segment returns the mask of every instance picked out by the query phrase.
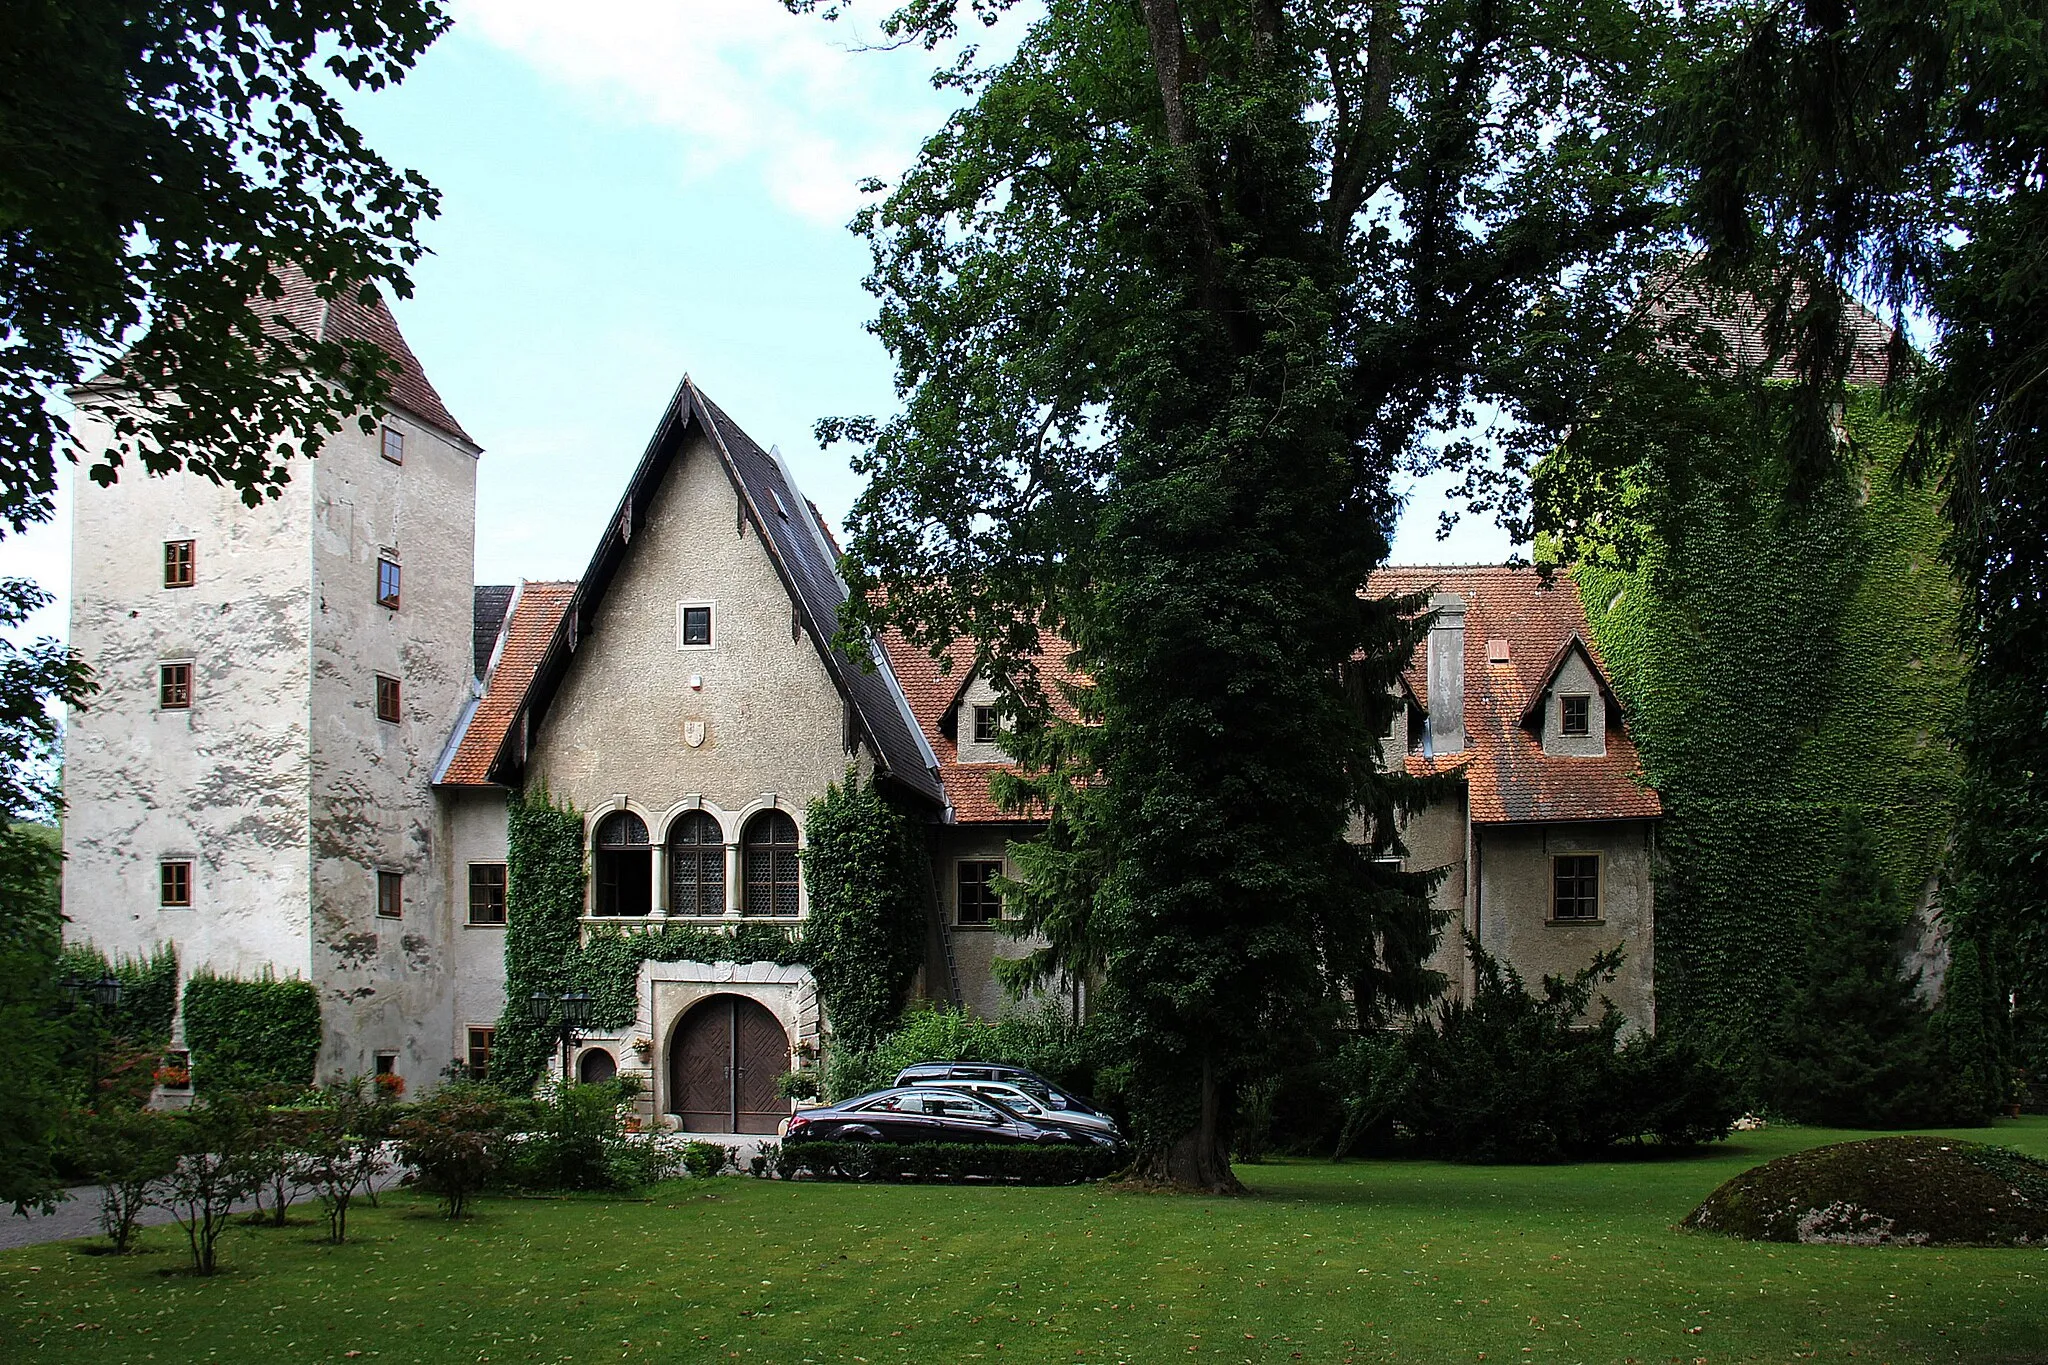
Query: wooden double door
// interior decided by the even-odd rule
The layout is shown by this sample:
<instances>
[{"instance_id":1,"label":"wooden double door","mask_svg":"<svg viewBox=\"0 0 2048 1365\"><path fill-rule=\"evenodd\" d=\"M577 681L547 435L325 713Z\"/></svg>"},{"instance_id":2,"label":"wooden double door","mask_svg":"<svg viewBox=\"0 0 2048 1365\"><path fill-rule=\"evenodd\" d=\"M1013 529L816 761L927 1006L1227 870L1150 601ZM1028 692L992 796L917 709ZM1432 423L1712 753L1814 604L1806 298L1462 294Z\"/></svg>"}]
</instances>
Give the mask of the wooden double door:
<instances>
[{"instance_id":1,"label":"wooden double door","mask_svg":"<svg viewBox=\"0 0 2048 1365\"><path fill-rule=\"evenodd\" d=\"M675 1028L669 1050L669 1107L687 1131L717 1133L774 1133L790 1110L777 1091L777 1080L789 1068L789 1039L776 1017L757 1001L739 995L719 994L708 997L691 1008Z\"/></svg>"}]
</instances>

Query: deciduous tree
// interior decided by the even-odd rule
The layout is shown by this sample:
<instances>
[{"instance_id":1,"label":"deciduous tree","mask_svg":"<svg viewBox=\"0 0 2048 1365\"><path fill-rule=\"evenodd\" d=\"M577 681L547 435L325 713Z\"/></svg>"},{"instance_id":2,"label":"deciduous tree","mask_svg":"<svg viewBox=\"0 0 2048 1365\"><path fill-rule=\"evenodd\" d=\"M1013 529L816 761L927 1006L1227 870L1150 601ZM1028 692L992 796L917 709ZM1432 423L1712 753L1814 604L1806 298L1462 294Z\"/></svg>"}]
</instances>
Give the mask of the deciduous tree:
<instances>
[{"instance_id":1,"label":"deciduous tree","mask_svg":"<svg viewBox=\"0 0 2048 1365\"><path fill-rule=\"evenodd\" d=\"M1121 1033L1143 1176L1191 1189L1235 1190L1227 1156L1238 1087L1352 1008L1401 1008L1426 992L1423 887L1372 861L1394 843L1393 812L1416 795L1379 763L1396 674L1417 639L1416 601L1364 601L1360 589L1389 550L1397 473L1491 442L1517 467L1574 418L1572 378L1623 319L1661 213L1643 117L1665 59L1666 9L1616 0L1478 0L1421 6L1345 0L1052 0L1005 62L983 67L966 51L938 76L972 101L931 136L909 172L856 221L874 250L875 331L894 354L903 409L894 419L826 422L820 434L855 441L870 484L850 517L853 600L930 648L967 636L1026 733L1050 718L1034 663L1049 628L1061 627L1093 688L1098 733L1072 766L1086 818L1053 816L1066 875L1061 903L1032 910L1100 959L1104 1007ZM889 36L938 48L959 39L955 0L917 0L883 22ZM993 0L971 13L992 24L1009 5Z\"/></svg>"}]
</instances>

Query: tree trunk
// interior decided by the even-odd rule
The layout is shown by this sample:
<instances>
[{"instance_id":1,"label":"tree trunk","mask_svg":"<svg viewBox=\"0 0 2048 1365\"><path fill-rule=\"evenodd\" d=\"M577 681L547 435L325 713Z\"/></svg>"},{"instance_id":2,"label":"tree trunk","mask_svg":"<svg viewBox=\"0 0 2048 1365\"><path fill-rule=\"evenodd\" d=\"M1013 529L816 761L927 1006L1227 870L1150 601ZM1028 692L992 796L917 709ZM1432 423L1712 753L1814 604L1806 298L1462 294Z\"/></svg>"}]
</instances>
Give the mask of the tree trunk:
<instances>
[{"instance_id":1,"label":"tree trunk","mask_svg":"<svg viewBox=\"0 0 2048 1365\"><path fill-rule=\"evenodd\" d=\"M1232 1171L1229 1149L1230 1136L1221 1121L1218 1087L1210 1060L1205 1057L1202 1070L1200 1119L1193 1128L1164 1143L1147 1143L1135 1162L1133 1176L1140 1182L1165 1186L1184 1192L1235 1195L1248 1192Z\"/></svg>"}]
</instances>

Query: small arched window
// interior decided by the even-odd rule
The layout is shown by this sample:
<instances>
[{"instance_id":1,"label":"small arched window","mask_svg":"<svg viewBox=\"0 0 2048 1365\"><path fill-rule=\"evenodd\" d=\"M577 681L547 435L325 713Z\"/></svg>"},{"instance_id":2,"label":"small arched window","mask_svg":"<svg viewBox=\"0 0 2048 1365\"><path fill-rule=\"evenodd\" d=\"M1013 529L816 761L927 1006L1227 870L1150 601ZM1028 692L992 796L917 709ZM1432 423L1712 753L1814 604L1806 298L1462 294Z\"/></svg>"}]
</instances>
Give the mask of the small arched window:
<instances>
[{"instance_id":1,"label":"small arched window","mask_svg":"<svg viewBox=\"0 0 2048 1365\"><path fill-rule=\"evenodd\" d=\"M600 916L647 916L652 908L652 864L647 827L642 819L631 812L619 811L607 816L598 826L595 840L594 861L596 900L595 913Z\"/></svg>"},{"instance_id":2,"label":"small arched window","mask_svg":"<svg viewBox=\"0 0 2048 1365\"><path fill-rule=\"evenodd\" d=\"M701 810L684 814L671 826L668 842L671 914L686 916L716 916L725 914L725 845L723 833L716 818Z\"/></svg>"},{"instance_id":3,"label":"small arched window","mask_svg":"<svg viewBox=\"0 0 2048 1365\"><path fill-rule=\"evenodd\" d=\"M749 915L796 916L799 912L798 832L794 821L785 811L768 810L756 814L746 825L742 839L744 866L744 912Z\"/></svg>"}]
</instances>

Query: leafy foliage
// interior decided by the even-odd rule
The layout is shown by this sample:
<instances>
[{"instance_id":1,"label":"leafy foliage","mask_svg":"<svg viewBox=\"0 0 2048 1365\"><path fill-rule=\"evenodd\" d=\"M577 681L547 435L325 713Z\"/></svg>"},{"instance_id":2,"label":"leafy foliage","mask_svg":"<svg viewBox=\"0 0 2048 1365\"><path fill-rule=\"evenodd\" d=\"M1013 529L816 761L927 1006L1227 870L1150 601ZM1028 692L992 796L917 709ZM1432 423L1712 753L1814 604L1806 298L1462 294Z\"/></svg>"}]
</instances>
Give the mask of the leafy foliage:
<instances>
[{"instance_id":1,"label":"leafy foliage","mask_svg":"<svg viewBox=\"0 0 2048 1365\"><path fill-rule=\"evenodd\" d=\"M65 944L57 966L58 978L92 982L110 975L121 983L120 999L104 1019L107 1034L140 1046L164 1047L170 1039L179 997L179 964L175 946L161 943L144 956L109 958L88 941L74 940Z\"/></svg>"},{"instance_id":2,"label":"leafy foliage","mask_svg":"<svg viewBox=\"0 0 2048 1365\"><path fill-rule=\"evenodd\" d=\"M774 1174L781 1179L868 1179L914 1181L971 1179L1031 1185L1062 1185L1103 1178L1124 1164L1125 1158L1109 1148L1076 1145L1021 1145L928 1143L891 1145L827 1141L784 1142L770 1164Z\"/></svg>"},{"instance_id":3,"label":"leafy foliage","mask_svg":"<svg viewBox=\"0 0 2048 1365\"><path fill-rule=\"evenodd\" d=\"M1475 984L1471 998L1450 1000L1404 1035L1362 1039L1339 1054L1345 1116L1341 1148L1395 1145L1397 1133L1421 1155L1479 1162L1540 1162L1576 1158L1645 1139L1681 1146L1724 1138L1739 1113L1732 1078L1679 1037L1638 1032L1623 1040L1624 1018L1604 997L1594 1014L1596 990L1620 969L1620 950L1610 950L1570 977L1544 977L1540 996L1530 992L1517 972L1468 940Z\"/></svg>"},{"instance_id":4,"label":"leafy foliage","mask_svg":"<svg viewBox=\"0 0 2048 1365\"><path fill-rule=\"evenodd\" d=\"M511 1152L504 1178L516 1186L540 1190L621 1190L637 1188L674 1175L679 1162L650 1139L625 1133L621 1108L638 1090L615 1081L595 1085L554 1083L544 1087L532 1103Z\"/></svg>"},{"instance_id":5,"label":"leafy foliage","mask_svg":"<svg viewBox=\"0 0 2048 1365\"><path fill-rule=\"evenodd\" d=\"M579 920L584 905L583 816L571 806L556 806L544 790L516 793L508 803L508 886L504 956L506 1009L498 1024L491 1060L491 1079L513 1090L529 1090L546 1065L553 1049L553 1027L534 1028L526 1018L526 1000L536 992L554 1000L569 990L569 970L580 949Z\"/></svg>"},{"instance_id":6,"label":"leafy foliage","mask_svg":"<svg viewBox=\"0 0 2048 1365\"><path fill-rule=\"evenodd\" d=\"M1936 334L1931 366L1902 365L1894 392L1921 427L1916 465L1942 481L1951 533L1944 551L1963 584L1962 644L1971 669L1961 742L1964 769L1948 917L1954 932L1975 941L1995 997L2011 997L2023 1032L2048 1019L2048 734L2048 449L2048 389L2039 380L2048 342L2048 277L2039 266L2048 236L2048 104L2036 97L2048 60L2048 30L2036 9L1952 1L1790 6L1738 0L1701 9L1700 61L1686 73L1663 126L1671 149L1690 172L1683 217L1709 248L1708 264L1723 275L1784 280L1783 299L1819 305L1780 308L1774 333L1800 375L1797 456L1807 468L1829 468L1838 453L1826 436L1826 411L1841 398L1849 357L1830 329L1844 291L1870 292L1896 317L1920 313Z\"/></svg>"},{"instance_id":7,"label":"leafy foliage","mask_svg":"<svg viewBox=\"0 0 2048 1365\"><path fill-rule=\"evenodd\" d=\"M909 817L849 767L843 784L833 784L807 809L805 862L812 910L806 927L804 959L813 973L835 1045L861 1050L874 1044L901 1013L904 996L922 956L926 929L925 888L930 876L922 836Z\"/></svg>"},{"instance_id":8,"label":"leafy foliage","mask_svg":"<svg viewBox=\"0 0 2048 1365\"><path fill-rule=\"evenodd\" d=\"M1843 827L1834 880L1811 921L1805 958L1789 989L1772 1053L1766 1063L1765 1092L1775 1109L1803 1123L1856 1128L1916 1127L1982 1120L1986 1106L1960 1092L1933 1026L1933 1014L1918 997L1919 977L1902 972L1897 948L1909 917L1883 867L1876 834L1852 808Z\"/></svg>"},{"instance_id":9,"label":"leafy foliage","mask_svg":"<svg viewBox=\"0 0 2048 1365\"><path fill-rule=\"evenodd\" d=\"M1912 435L1865 392L1847 407L1844 426L1863 462L1799 501L1787 493L1783 429L1730 421L1702 445L1681 502L1650 508L1612 507L1572 572L1650 782L1664 801L1658 892L1657 964L1660 1026L1707 1034L1739 1052L1766 1038L1805 962L1810 925L1833 877L1844 812L1855 807L1876 834L1872 858L1894 885L1914 897L1933 886L1954 816L1959 763L1947 740L1960 715L1963 664L1953 644L1957 589L1940 564L1943 525L1936 493L1900 480ZM1741 413L1745 399L1695 383L1687 403ZM1632 485L1653 483L1661 472L1646 462L1631 473Z\"/></svg>"},{"instance_id":10,"label":"leafy foliage","mask_svg":"<svg viewBox=\"0 0 2048 1365\"><path fill-rule=\"evenodd\" d=\"M192 1057L194 1085L200 1089L229 1090L281 1086L304 1087L312 1082L323 1038L318 990L311 982L265 976L254 981L223 977L202 969L186 983L183 995L184 1038Z\"/></svg>"},{"instance_id":11,"label":"leafy foliage","mask_svg":"<svg viewBox=\"0 0 2048 1365\"><path fill-rule=\"evenodd\" d=\"M808 941L791 926L742 922L731 926L670 925L631 929L597 926L565 965L569 989L587 991L593 998L593 1024L600 1029L626 1028L638 1015L637 987L640 964L650 961L752 962L765 961L787 966L808 962Z\"/></svg>"},{"instance_id":12,"label":"leafy foliage","mask_svg":"<svg viewBox=\"0 0 2048 1365\"><path fill-rule=\"evenodd\" d=\"M499 1177L511 1158L510 1130L516 1115L497 1088L470 1082L454 1082L435 1090L414 1104L392 1128L400 1159L409 1169L408 1183L440 1199L449 1220L461 1219L470 1201Z\"/></svg>"},{"instance_id":13,"label":"leafy foliage","mask_svg":"<svg viewBox=\"0 0 2048 1365\"><path fill-rule=\"evenodd\" d=\"M998 1062L1022 1066L1082 1095L1092 1093L1101 1050L1100 1025L1075 1022L1050 1003L1036 1012L1012 1012L990 1022L959 1007L922 1005L908 1012L900 1026L867 1050L837 1049L826 1059L825 1090L834 1102L891 1085L902 1068L928 1061Z\"/></svg>"},{"instance_id":14,"label":"leafy foliage","mask_svg":"<svg viewBox=\"0 0 2048 1365\"><path fill-rule=\"evenodd\" d=\"M297 1181L313 1190L327 1218L329 1242L339 1244L346 1240L348 1214L358 1192L373 1192L376 1180L390 1169L384 1146L402 1111L388 1092L361 1076L316 1091L307 1108L309 1120L292 1168Z\"/></svg>"},{"instance_id":15,"label":"leafy foliage","mask_svg":"<svg viewBox=\"0 0 2048 1365\"><path fill-rule=\"evenodd\" d=\"M386 397L392 361L371 345L319 335L278 314L273 266L303 266L328 298L357 293L376 280L403 296L411 291L405 270L422 255L415 228L436 210L437 196L417 174L392 169L345 119L337 87L372 91L400 81L449 21L435 0L331 0L215 6L159 0L146 3L38 5L15 11L0 56L0 124L8 129L0 172L0 327L10 339L0 374L0 520L17 530L48 517L57 461L68 443L64 416L46 401L100 369L116 375L125 397L109 410L116 442L90 477L110 483L131 459L153 474L184 468L240 491L251 506L282 488L292 447L314 456L324 436Z\"/></svg>"},{"instance_id":16,"label":"leafy foliage","mask_svg":"<svg viewBox=\"0 0 2048 1365\"><path fill-rule=\"evenodd\" d=\"M66 1144L84 1155L85 1176L101 1187L100 1224L116 1255L129 1252L140 1214L150 1203L158 1182L171 1173L179 1157L183 1134L174 1115L154 1109L113 1106L73 1113Z\"/></svg>"},{"instance_id":17,"label":"leafy foliage","mask_svg":"<svg viewBox=\"0 0 2048 1365\"><path fill-rule=\"evenodd\" d=\"M195 1273L209 1277L218 1271L217 1244L239 1202L255 1192L263 1178L259 1152L263 1139L261 1106L247 1095L217 1089L174 1117L180 1138L177 1157L168 1174L157 1184L154 1203L170 1211L187 1236Z\"/></svg>"},{"instance_id":18,"label":"leafy foliage","mask_svg":"<svg viewBox=\"0 0 2048 1365\"><path fill-rule=\"evenodd\" d=\"M854 629L889 621L935 651L964 636L1024 732L1064 722L1048 706L1035 664L1057 625L1095 688L1096 737L1056 772L1086 795L1051 804L1058 891L1022 901L1025 918L1100 956L1103 1006L1120 1024L1143 1174L1189 1188L1233 1190L1228 1150L1238 1092L1343 1014L1358 985L1384 978L1427 990L1419 963L1369 961L1428 922L1422 889L1376 865L1398 809L1428 795L1377 766L1394 681L1420 631L1410 603L1362 600L1357 591L1388 550L1395 470L1474 456L1474 404L1492 404L1511 462L1523 464L1577 416L1575 377L1620 326L1660 210L1642 128L1669 32L1665 8L1613 0L1427 6L1072 0L1030 22L1012 59L984 70L968 54L940 77L971 95L891 191L856 220L873 249L878 334L896 359L901 416L822 423L821 436L856 440L869 486L849 517ZM937 46L955 37L958 5L918 3L892 14L893 32ZM1362 814L1368 846L1345 839Z\"/></svg>"}]
</instances>

